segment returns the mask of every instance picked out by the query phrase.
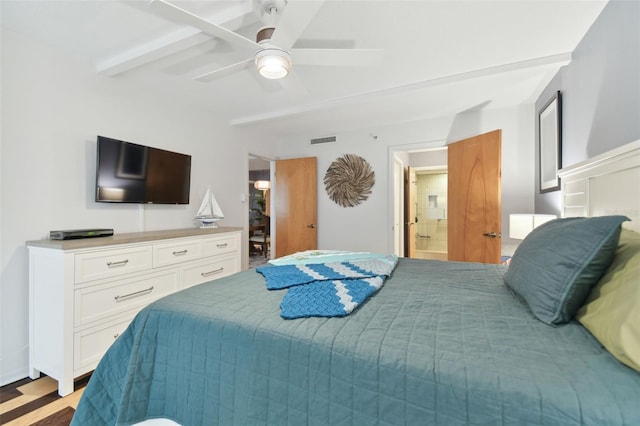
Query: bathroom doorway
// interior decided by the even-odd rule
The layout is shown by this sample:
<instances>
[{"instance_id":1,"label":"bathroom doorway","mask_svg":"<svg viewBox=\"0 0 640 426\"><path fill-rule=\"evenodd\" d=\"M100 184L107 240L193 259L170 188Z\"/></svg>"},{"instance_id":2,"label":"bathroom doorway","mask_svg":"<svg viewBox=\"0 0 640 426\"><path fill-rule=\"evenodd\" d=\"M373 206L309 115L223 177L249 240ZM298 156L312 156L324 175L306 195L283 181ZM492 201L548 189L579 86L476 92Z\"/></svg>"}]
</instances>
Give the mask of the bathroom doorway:
<instances>
[{"instance_id":1,"label":"bathroom doorway","mask_svg":"<svg viewBox=\"0 0 640 426\"><path fill-rule=\"evenodd\" d=\"M415 243L414 257L424 259L447 260L448 249L447 244L447 197L448 177L447 168L431 168L423 169L417 168L415 172L415 181L411 184L415 185L415 197L413 201L415 205Z\"/></svg>"}]
</instances>

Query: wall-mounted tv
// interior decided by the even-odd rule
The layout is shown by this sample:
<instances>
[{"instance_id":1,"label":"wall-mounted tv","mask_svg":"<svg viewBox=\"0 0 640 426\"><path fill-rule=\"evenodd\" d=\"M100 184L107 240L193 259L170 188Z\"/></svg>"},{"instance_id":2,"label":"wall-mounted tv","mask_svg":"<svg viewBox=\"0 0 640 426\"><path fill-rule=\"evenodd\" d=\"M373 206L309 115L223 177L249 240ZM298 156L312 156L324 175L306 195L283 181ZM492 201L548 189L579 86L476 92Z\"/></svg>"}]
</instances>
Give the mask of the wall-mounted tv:
<instances>
[{"instance_id":1,"label":"wall-mounted tv","mask_svg":"<svg viewBox=\"0 0 640 426\"><path fill-rule=\"evenodd\" d=\"M189 204L191 161L191 156L101 136L97 136L96 194L95 201L99 202L122 203L181 204Z\"/></svg>"}]
</instances>

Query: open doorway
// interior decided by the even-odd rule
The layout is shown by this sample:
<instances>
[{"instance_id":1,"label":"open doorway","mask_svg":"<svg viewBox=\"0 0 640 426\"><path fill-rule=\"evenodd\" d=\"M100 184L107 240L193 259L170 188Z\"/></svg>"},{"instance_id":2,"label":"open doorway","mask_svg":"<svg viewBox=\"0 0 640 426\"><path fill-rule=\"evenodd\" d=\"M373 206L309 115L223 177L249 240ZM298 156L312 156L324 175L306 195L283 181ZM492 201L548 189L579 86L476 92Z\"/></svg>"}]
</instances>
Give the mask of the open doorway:
<instances>
[{"instance_id":1,"label":"open doorway","mask_svg":"<svg viewBox=\"0 0 640 426\"><path fill-rule=\"evenodd\" d=\"M447 168L437 167L415 167L415 199L411 201L415 203L415 244L412 257L423 259L447 260L447 222L447 203L448 179Z\"/></svg>"},{"instance_id":2,"label":"open doorway","mask_svg":"<svg viewBox=\"0 0 640 426\"><path fill-rule=\"evenodd\" d=\"M431 149L417 144L406 146L390 146L389 165L390 175L397 179L401 173L395 172L400 166L406 171L403 177L405 181L405 202L400 210L394 205L389 206L389 214L393 221L390 250L396 254L404 248L403 255L409 257L417 257L409 251L416 248L416 244L410 240L419 235L417 224L419 220L416 210L417 202L411 201L410 192L417 192L416 186L415 169L437 158L440 150L444 157L435 164L426 164L425 167L435 167L439 165L447 169L447 180L446 209L442 210L444 203L438 201L438 194L434 193L424 194L423 204L429 209L429 194L431 196L434 217L436 225L446 223L447 246L446 251L448 260L490 263L499 263L501 244L500 236L501 222L501 129L493 131ZM397 182L390 182L390 204L394 203L394 198L399 191ZM414 152L429 157L430 161L414 158ZM428 241L430 233L422 233ZM401 238L403 246L397 245ZM403 220L403 226L396 226Z\"/></svg>"},{"instance_id":3,"label":"open doorway","mask_svg":"<svg viewBox=\"0 0 640 426\"><path fill-rule=\"evenodd\" d=\"M264 158L249 154L248 201L249 214L248 215L248 238L249 268L255 268L266 263L271 257L271 223L273 219L271 212L271 161Z\"/></svg>"},{"instance_id":4,"label":"open doorway","mask_svg":"<svg viewBox=\"0 0 640 426\"><path fill-rule=\"evenodd\" d=\"M415 250L425 244L424 240L434 239L430 246L434 246L437 238L446 237L446 220L442 220L442 216L434 217L434 223L426 221L430 211L426 210L421 212L421 217L418 217L418 201L409 201L410 194L405 192L412 183L416 199L418 194L416 172L421 173L446 173L447 167L447 148L444 140L392 146L389 147L389 167L391 179L390 186L390 215L392 221L389 251L399 256L409 257L409 247L416 258ZM446 196L441 190L427 195L426 186L420 195L424 208L428 209L428 195L436 195L435 206L446 206ZM441 244L431 251L445 251ZM427 228L427 223L435 226ZM413 178L409 176L410 172L414 174ZM426 238L419 238L422 234ZM430 258L437 258L437 254ZM436 213L433 209L430 213Z\"/></svg>"}]
</instances>

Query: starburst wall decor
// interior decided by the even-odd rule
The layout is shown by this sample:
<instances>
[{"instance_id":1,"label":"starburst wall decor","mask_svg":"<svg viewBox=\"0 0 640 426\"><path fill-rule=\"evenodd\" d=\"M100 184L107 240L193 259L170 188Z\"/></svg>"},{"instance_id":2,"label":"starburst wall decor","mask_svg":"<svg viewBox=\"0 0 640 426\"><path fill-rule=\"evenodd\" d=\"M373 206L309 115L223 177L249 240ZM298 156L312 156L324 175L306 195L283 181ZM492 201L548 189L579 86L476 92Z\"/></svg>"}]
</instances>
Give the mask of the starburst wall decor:
<instances>
[{"instance_id":1,"label":"starburst wall decor","mask_svg":"<svg viewBox=\"0 0 640 426\"><path fill-rule=\"evenodd\" d=\"M375 182L375 174L371 168L370 164L362 157L352 154L347 154L334 160L327 170L324 179L325 189L331 200L343 207L354 207L365 201L371 193L371 190Z\"/></svg>"}]
</instances>

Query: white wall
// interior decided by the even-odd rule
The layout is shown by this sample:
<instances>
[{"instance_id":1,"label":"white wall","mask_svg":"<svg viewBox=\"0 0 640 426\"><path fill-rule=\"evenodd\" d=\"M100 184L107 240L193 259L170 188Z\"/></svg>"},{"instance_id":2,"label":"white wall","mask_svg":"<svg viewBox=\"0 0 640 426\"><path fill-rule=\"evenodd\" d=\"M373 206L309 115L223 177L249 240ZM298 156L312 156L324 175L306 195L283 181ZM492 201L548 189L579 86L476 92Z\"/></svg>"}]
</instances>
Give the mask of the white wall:
<instances>
[{"instance_id":1,"label":"white wall","mask_svg":"<svg viewBox=\"0 0 640 426\"><path fill-rule=\"evenodd\" d=\"M392 162L390 157L395 152L402 152L421 147L433 147L500 128L503 130L502 138L502 216L503 248L510 253L517 242L508 239L508 214L513 213L533 213L534 151L533 104L517 107L494 110L486 109L470 111L461 116L413 122L378 128L365 129L348 133L337 134L337 142L311 145L307 135L289 138L279 144L278 155L282 158L313 156L318 158L318 245L320 249L365 250L393 253L392 212L391 204L393 200L392 187L389 180L392 175ZM355 207L344 208L331 201L324 190L323 178L328 167L335 159L347 153L359 155L367 160L374 171L376 179L372 194L366 201Z\"/></svg>"},{"instance_id":2,"label":"white wall","mask_svg":"<svg viewBox=\"0 0 640 426\"><path fill-rule=\"evenodd\" d=\"M536 102L536 111L540 109L558 89L562 94L562 167L567 167L640 138L640 1L610 0L575 50L572 62L560 70L542 93ZM536 213L560 214L560 190L543 194L535 194Z\"/></svg>"},{"instance_id":3,"label":"white wall","mask_svg":"<svg viewBox=\"0 0 640 426\"><path fill-rule=\"evenodd\" d=\"M72 61L52 48L31 42L16 34L2 30L1 156L0 241L1 268L0 307L0 383L4 384L27 376L28 348L28 273L26 241L48 237L49 230L100 227L113 228L116 233L195 226L193 218L207 187L211 187L225 214L224 226L244 226L246 219L245 205L241 203L241 195L247 192L247 147L241 142L252 138L249 131L233 129L222 123L218 123L205 111L132 85L125 79L98 76L90 65ZM192 155L192 184L189 205L172 206L103 204L94 202L96 139L98 134Z\"/></svg>"}]
</instances>

